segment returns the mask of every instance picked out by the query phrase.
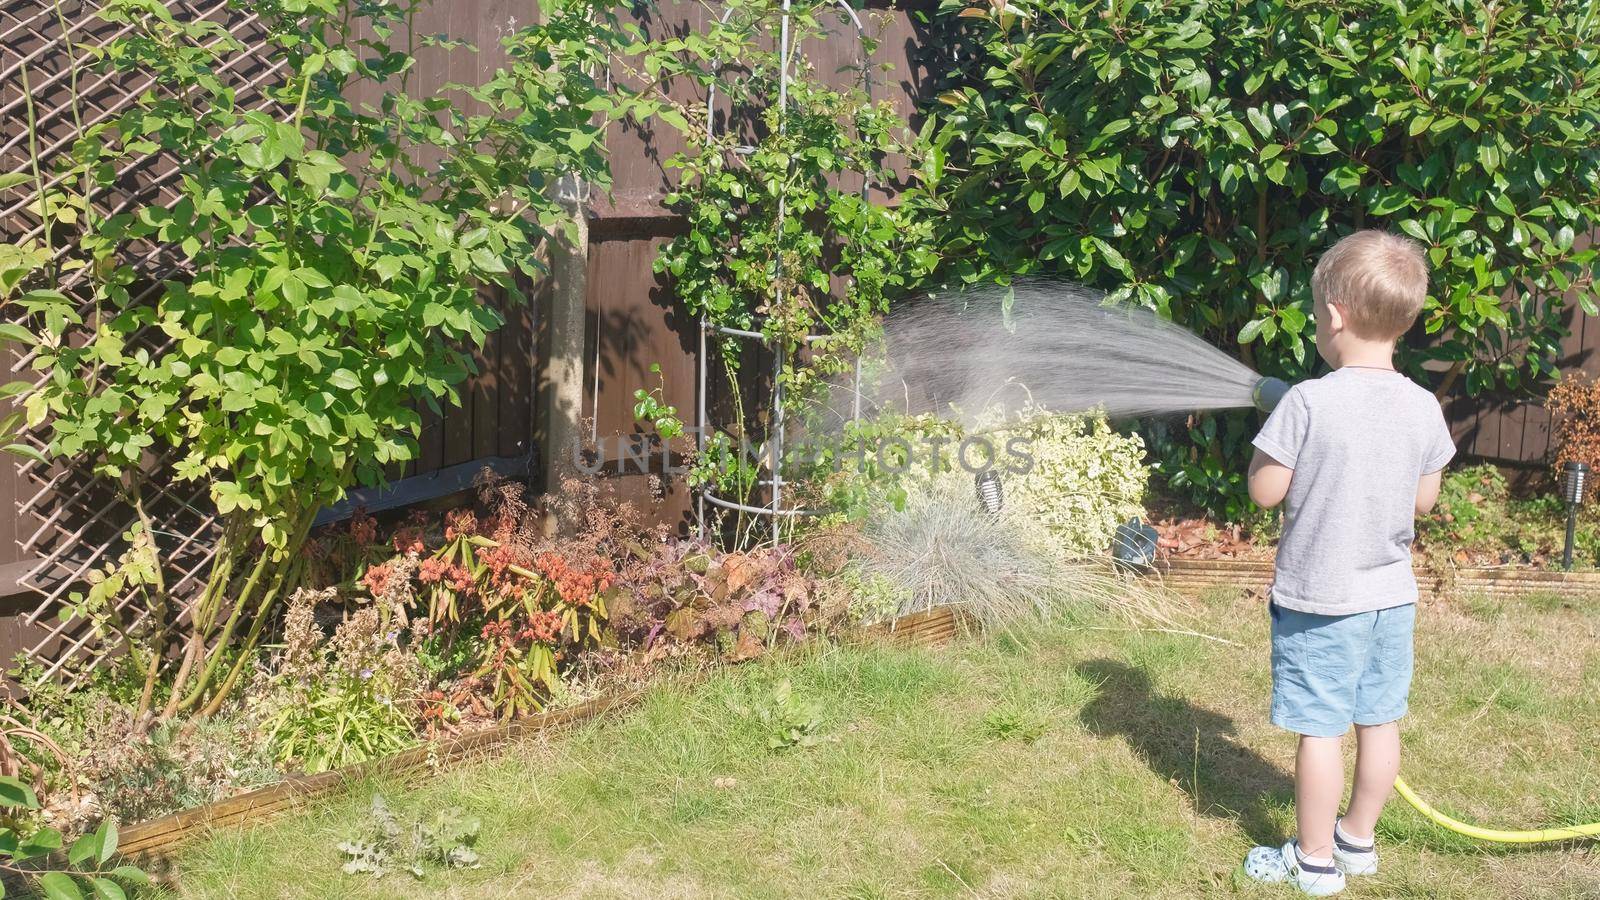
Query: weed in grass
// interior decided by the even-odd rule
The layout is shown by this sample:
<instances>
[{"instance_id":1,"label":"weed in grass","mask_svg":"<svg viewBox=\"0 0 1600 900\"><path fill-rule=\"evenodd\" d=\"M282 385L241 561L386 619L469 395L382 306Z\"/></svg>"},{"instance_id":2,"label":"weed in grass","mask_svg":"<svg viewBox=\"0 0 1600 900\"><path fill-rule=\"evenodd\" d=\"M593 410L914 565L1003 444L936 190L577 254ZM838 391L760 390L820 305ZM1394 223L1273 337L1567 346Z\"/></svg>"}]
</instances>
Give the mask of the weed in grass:
<instances>
[{"instance_id":1,"label":"weed in grass","mask_svg":"<svg viewBox=\"0 0 1600 900\"><path fill-rule=\"evenodd\" d=\"M821 739L818 733L822 725L820 704L812 700L803 699L795 695L790 680L784 679L774 689L770 697L763 705L753 708L742 706L738 708L741 713L754 719L765 732L767 750L783 750L793 748L806 748L816 745Z\"/></svg>"},{"instance_id":2,"label":"weed in grass","mask_svg":"<svg viewBox=\"0 0 1600 900\"><path fill-rule=\"evenodd\" d=\"M478 854L473 848L480 829L480 822L454 807L441 810L429 819L404 822L392 812L381 794L374 794L370 805L369 816L360 835L341 842L337 846L346 859L342 868L346 875L365 874L377 879L395 870L407 872L419 881L425 877L427 867L474 868L480 866Z\"/></svg>"},{"instance_id":3,"label":"weed in grass","mask_svg":"<svg viewBox=\"0 0 1600 900\"><path fill-rule=\"evenodd\" d=\"M1035 711L1015 705L1007 704L995 708L986 713L980 723L980 731L988 738L1001 741L1014 740L1027 744L1035 743L1048 730L1048 722Z\"/></svg>"},{"instance_id":4,"label":"weed in grass","mask_svg":"<svg viewBox=\"0 0 1600 900\"><path fill-rule=\"evenodd\" d=\"M1500 621L1506 615L1506 604L1504 600L1481 594L1472 594L1465 598L1464 603L1469 615L1482 622L1493 623Z\"/></svg>"}]
</instances>

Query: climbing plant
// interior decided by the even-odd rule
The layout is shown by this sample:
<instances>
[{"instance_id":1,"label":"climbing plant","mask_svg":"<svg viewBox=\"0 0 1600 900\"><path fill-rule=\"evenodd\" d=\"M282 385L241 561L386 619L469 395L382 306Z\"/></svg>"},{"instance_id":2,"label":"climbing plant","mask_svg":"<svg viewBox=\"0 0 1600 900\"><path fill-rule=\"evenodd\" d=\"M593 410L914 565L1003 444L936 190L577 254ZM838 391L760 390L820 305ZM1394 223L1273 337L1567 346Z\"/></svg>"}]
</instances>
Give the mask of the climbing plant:
<instances>
[{"instance_id":1,"label":"climbing plant","mask_svg":"<svg viewBox=\"0 0 1600 900\"><path fill-rule=\"evenodd\" d=\"M939 21L965 49L946 89L931 104L930 148L922 172L928 213L938 233L941 278L969 283L1048 273L1105 288L1113 300L1148 306L1230 348L1268 374L1299 378L1314 371L1309 273L1319 253L1352 228L1380 227L1408 235L1425 245L1435 273L1421 325L1400 361L1420 378L1424 361L1439 362L1470 391L1523 387L1552 375L1568 297L1595 313L1594 252L1580 239L1600 223L1600 10L1581 0L1479 4L1450 0L1219 4L1190 0L1017 0L980 4L944 0ZM1170 480L1233 514L1244 509L1241 474L1249 424L1236 416L1173 431L1163 462Z\"/></svg>"},{"instance_id":2,"label":"climbing plant","mask_svg":"<svg viewBox=\"0 0 1600 900\"><path fill-rule=\"evenodd\" d=\"M244 108L219 74L248 49L210 20L178 20L157 0L110 0L100 14L123 32L93 62L108 69L148 74L155 84L121 115L85 128L65 160L63 186L44 205L72 211L73 266L89 271L90 310L52 284L36 284L24 296L44 386L26 400L29 425L49 423L53 453L86 460L121 485L142 517L146 455L169 456L175 479L206 483L221 524L221 540L204 589L183 620L169 607L161 566L141 565L137 582L155 605L144 706L173 641L183 646L163 714L217 708L247 667L273 605L294 586L299 549L317 511L416 455L420 408L457 401L457 386L473 368L471 353L502 320L478 295L487 284L517 295L518 275L536 275L541 247L568 221L550 186L567 172L606 184L602 139L608 119L624 110L595 78L622 37L597 2L544 3L544 22L505 36L506 63L485 81L421 98L407 89L418 43L461 54L473 48L416 34L412 21L421 4L299 0L237 4L239 13L258 16L269 55L283 64L265 90L278 109ZM160 153L177 162L177 203L98 215L87 195L110 188L126 164ZM159 286L152 301L141 299L132 249L154 245L181 255L186 273Z\"/></svg>"},{"instance_id":3,"label":"climbing plant","mask_svg":"<svg viewBox=\"0 0 1600 900\"><path fill-rule=\"evenodd\" d=\"M709 122L699 108L681 107L678 120L690 149L668 161L680 178L666 201L684 212L687 230L664 245L654 264L689 311L711 325L758 332L785 363L778 378L796 415L803 413L820 376L836 370L863 343L891 299L908 290L931 263L924 222L862 189L864 184L882 192L898 183L889 162L908 153L912 135L888 101L873 101L861 79L841 88L827 85L807 50L841 37L825 33L835 5L815 2L790 4L788 29L781 27L782 4L763 0L733 6L727 18L696 40L664 43L641 64L658 77L695 78L714 87L732 110ZM718 355L734 391L738 420L730 430L708 436L708 452L694 474L742 497L753 487L758 472L736 449L749 436L739 387L740 344L728 339ZM876 41L862 36L863 59L871 58ZM827 335L801 353L807 335ZM786 56L790 76L779 85ZM872 71L850 73L871 79ZM652 408L641 395L641 410Z\"/></svg>"}]
</instances>

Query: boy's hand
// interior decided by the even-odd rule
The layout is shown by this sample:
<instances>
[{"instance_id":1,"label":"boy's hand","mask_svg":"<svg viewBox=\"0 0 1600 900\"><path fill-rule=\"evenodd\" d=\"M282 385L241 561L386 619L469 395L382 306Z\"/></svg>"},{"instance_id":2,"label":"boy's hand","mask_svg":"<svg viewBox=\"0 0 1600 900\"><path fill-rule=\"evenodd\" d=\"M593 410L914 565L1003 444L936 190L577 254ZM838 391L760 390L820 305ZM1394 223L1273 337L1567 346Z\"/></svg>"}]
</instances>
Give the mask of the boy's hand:
<instances>
[{"instance_id":1,"label":"boy's hand","mask_svg":"<svg viewBox=\"0 0 1600 900\"><path fill-rule=\"evenodd\" d=\"M1294 471L1258 449L1254 453L1248 475L1248 489L1251 500L1264 509L1276 507L1284 500ZM1419 494L1419 506L1421 501Z\"/></svg>"}]
</instances>

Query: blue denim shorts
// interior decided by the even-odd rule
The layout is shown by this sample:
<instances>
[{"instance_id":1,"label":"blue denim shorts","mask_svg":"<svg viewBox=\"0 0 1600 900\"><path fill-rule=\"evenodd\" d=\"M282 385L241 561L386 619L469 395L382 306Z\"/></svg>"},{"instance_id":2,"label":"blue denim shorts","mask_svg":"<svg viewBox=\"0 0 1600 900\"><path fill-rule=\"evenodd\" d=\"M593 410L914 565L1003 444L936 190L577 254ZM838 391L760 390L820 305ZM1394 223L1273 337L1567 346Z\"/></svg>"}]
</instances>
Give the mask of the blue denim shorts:
<instances>
[{"instance_id":1,"label":"blue denim shorts","mask_svg":"<svg viewBox=\"0 0 1600 900\"><path fill-rule=\"evenodd\" d=\"M1413 669L1413 635L1417 605L1411 604L1344 616L1317 615L1284 608L1270 603L1272 684L1271 721L1282 728L1307 736L1340 737L1354 724L1377 725L1395 721L1405 715Z\"/></svg>"}]
</instances>

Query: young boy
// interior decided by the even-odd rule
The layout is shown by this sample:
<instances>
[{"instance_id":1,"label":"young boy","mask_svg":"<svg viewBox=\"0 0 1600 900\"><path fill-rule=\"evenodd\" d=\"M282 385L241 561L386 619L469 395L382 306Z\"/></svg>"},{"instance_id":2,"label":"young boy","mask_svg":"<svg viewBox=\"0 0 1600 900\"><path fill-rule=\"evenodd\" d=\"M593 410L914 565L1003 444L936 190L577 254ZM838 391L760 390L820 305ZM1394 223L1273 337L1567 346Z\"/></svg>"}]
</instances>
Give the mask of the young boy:
<instances>
[{"instance_id":1,"label":"young boy","mask_svg":"<svg viewBox=\"0 0 1600 900\"><path fill-rule=\"evenodd\" d=\"M1270 598L1272 687L1271 722L1299 735L1296 769L1297 837L1280 848L1255 847L1245 859L1245 873L1259 881L1293 883L1308 895L1327 896L1344 889L1346 876L1376 873L1375 824L1399 771L1398 721L1406 711L1413 664L1412 642L1417 596L1411 557L1415 517L1433 508L1443 468L1455 452L1453 442L1435 397L1394 370L1396 340L1414 323L1428 290L1427 265L1421 247L1402 237L1366 229L1343 238L1319 260L1312 277L1318 353L1335 371L1297 385L1285 396L1256 437L1248 487L1253 500L1266 509L1287 502ZM1337 816L1345 785L1341 737L1354 724L1358 748L1353 793L1343 818Z\"/></svg>"}]
</instances>

